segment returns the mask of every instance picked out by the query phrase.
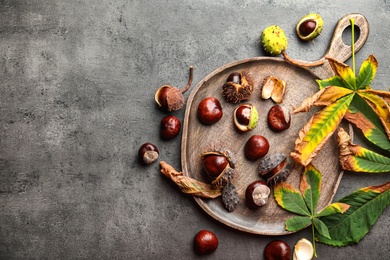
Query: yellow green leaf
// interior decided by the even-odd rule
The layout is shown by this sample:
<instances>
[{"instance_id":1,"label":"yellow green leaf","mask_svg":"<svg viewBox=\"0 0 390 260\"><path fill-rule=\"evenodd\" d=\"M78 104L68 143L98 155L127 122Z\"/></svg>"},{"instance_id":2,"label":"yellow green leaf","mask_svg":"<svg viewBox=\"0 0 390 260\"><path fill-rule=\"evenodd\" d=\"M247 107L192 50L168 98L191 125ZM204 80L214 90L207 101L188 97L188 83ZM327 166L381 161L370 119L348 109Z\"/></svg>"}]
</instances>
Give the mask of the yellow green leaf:
<instances>
[{"instance_id":1,"label":"yellow green leaf","mask_svg":"<svg viewBox=\"0 0 390 260\"><path fill-rule=\"evenodd\" d=\"M318 152L334 132L345 114L352 100L354 95L352 94L341 98L336 102L329 105L319 112L314 115L305 126L301 129L295 142L295 146L294 151L290 154L292 158L301 164L307 166L317 154Z\"/></svg>"},{"instance_id":2,"label":"yellow green leaf","mask_svg":"<svg viewBox=\"0 0 390 260\"><path fill-rule=\"evenodd\" d=\"M364 89L368 87L374 78L376 74L378 63L376 59L373 55L371 55L362 63L356 83L357 85L357 89Z\"/></svg>"},{"instance_id":3,"label":"yellow green leaf","mask_svg":"<svg viewBox=\"0 0 390 260\"><path fill-rule=\"evenodd\" d=\"M307 98L295 109L294 109L292 113L295 114L301 112L308 112L311 107L314 106L327 106L332 103L336 101L342 97L352 93L353 91L348 89L335 86L329 86L327 87L322 89L313 95Z\"/></svg>"},{"instance_id":4,"label":"yellow green leaf","mask_svg":"<svg viewBox=\"0 0 390 260\"><path fill-rule=\"evenodd\" d=\"M321 173L317 170L315 166L311 164L309 164L305 169L301 177L300 186L300 190L305 202L311 213L313 215L315 211L320 195L320 191L322 179Z\"/></svg>"},{"instance_id":5,"label":"yellow green leaf","mask_svg":"<svg viewBox=\"0 0 390 260\"><path fill-rule=\"evenodd\" d=\"M334 203L333 203L328 206L315 215L317 217L322 217L331 215L337 213L343 213L351 206L349 205L344 203L336 202Z\"/></svg>"},{"instance_id":6,"label":"yellow green leaf","mask_svg":"<svg viewBox=\"0 0 390 260\"><path fill-rule=\"evenodd\" d=\"M379 117L385 130L388 137L390 140L390 108L387 102L383 99L369 90L364 90L366 91L358 91L358 93L371 107L374 111Z\"/></svg>"},{"instance_id":7,"label":"yellow green leaf","mask_svg":"<svg viewBox=\"0 0 390 260\"><path fill-rule=\"evenodd\" d=\"M335 59L331 58L328 57L327 59L333 70L336 75L340 76L343 80L345 84L341 87L346 87L353 90L356 90L356 77L351 67Z\"/></svg>"},{"instance_id":8,"label":"yellow green leaf","mask_svg":"<svg viewBox=\"0 0 390 260\"><path fill-rule=\"evenodd\" d=\"M343 169L356 172L379 173L386 172L390 172L390 158L384 156L369 150L359 145L353 144L350 136L346 133L344 129L339 128L338 134L339 156L340 164Z\"/></svg>"}]
</instances>

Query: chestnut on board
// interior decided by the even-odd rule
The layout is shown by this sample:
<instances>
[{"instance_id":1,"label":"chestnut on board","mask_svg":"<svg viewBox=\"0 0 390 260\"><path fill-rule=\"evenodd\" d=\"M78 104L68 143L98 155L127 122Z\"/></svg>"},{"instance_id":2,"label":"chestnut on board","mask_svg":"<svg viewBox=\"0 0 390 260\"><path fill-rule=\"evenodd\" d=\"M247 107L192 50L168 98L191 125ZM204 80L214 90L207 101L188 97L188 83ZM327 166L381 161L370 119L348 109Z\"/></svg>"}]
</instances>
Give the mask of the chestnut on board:
<instances>
[{"instance_id":1,"label":"chestnut on board","mask_svg":"<svg viewBox=\"0 0 390 260\"><path fill-rule=\"evenodd\" d=\"M269 127L275 132L280 132L285 130L289 128L290 126L291 119L291 115L289 111L284 107L279 105L275 105L273 106L272 106L268 113L267 119Z\"/></svg>"},{"instance_id":2,"label":"chestnut on board","mask_svg":"<svg viewBox=\"0 0 390 260\"><path fill-rule=\"evenodd\" d=\"M264 136L260 135L254 135L249 138L244 147L244 153L247 159L251 160L255 160L259 159L263 157L268 153L269 149L270 146L268 141Z\"/></svg>"},{"instance_id":3,"label":"chestnut on board","mask_svg":"<svg viewBox=\"0 0 390 260\"><path fill-rule=\"evenodd\" d=\"M257 209L267 204L269 196L270 196L270 189L265 182L260 180L256 180L249 185L247 186L245 194L246 203L249 208L253 209Z\"/></svg>"},{"instance_id":4,"label":"chestnut on board","mask_svg":"<svg viewBox=\"0 0 390 260\"><path fill-rule=\"evenodd\" d=\"M206 97L200 102L198 106L197 113L198 118L201 123L207 125L211 125L216 123L221 119L223 114L221 105L218 99L217 99L213 97Z\"/></svg>"}]
</instances>

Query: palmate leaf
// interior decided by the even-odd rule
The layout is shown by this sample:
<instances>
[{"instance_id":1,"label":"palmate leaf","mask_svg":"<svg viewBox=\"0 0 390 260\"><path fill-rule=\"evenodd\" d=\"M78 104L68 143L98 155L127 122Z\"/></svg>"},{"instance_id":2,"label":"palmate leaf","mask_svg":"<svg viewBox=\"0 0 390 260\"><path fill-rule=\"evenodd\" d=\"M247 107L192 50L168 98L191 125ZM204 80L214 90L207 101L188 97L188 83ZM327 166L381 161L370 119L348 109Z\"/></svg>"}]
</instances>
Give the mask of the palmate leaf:
<instances>
[{"instance_id":1,"label":"palmate leaf","mask_svg":"<svg viewBox=\"0 0 390 260\"><path fill-rule=\"evenodd\" d=\"M353 98L354 94L352 93L341 98L329 105L313 116L305 126L301 129L295 142L295 146L294 150L290 155L293 159L305 166L307 166L317 154L318 152L334 132L345 114Z\"/></svg>"},{"instance_id":2,"label":"palmate leaf","mask_svg":"<svg viewBox=\"0 0 390 260\"><path fill-rule=\"evenodd\" d=\"M343 169L357 172L378 173L386 172L390 172L390 158L384 156L369 150L359 145L353 144L349 135L341 128L339 128L338 135L338 142L340 154L339 155L340 164Z\"/></svg>"},{"instance_id":3,"label":"palmate leaf","mask_svg":"<svg viewBox=\"0 0 390 260\"><path fill-rule=\"evenodd\" d=\"M327 238L323 235L317 234L317 239L319 242L334 246L344 246L359 242L370 230L386 207L390 205L390 182L379 186L373 186L362 188L347 196L338 201L347 204L351 207L343 214L334 214L320 218L323 223L327 226L331 239Z\"/></svg>"},{"instance_id":4,"label":"palmate leaf","mask_svg":"<svg viewBox=\"0 0 390 260\"><path fill-rule=\"evenodd\" d=\"M300 186L300 190L303 197L307 206L310 211L311 215L314 215L317 204L320 196L321 180L322 178L320 172L311 164L309 164L305 169L305 170L301 177Z\"/></svg>"},{"instance_id":5,"label":"palmate leaf","mask_svg":"<svg viewBox=\"0 0 390 260\"><path fill-rule=\"evenodd\" d=\"M350 105L348 110L344 117L347 120L352 123L361 130L364 136L372 143L381 148L385 150L390 151L390 142L384 129L380 119L377 115L372 109L359 95L355 95L354 99Z\"/></svg>"},{"instance_id":6,"label":"palmate leaf","mask_svg":"<svg viewBox=\"0 0 390 260\"><path fill-rule=\"evenodd\" d=\"M375 77L378 65L377 61L373 55L371 55L363 62L358 75L356 85L357 85L357 89L363 89L367 88Z\"/></svg>"}]
</instances>

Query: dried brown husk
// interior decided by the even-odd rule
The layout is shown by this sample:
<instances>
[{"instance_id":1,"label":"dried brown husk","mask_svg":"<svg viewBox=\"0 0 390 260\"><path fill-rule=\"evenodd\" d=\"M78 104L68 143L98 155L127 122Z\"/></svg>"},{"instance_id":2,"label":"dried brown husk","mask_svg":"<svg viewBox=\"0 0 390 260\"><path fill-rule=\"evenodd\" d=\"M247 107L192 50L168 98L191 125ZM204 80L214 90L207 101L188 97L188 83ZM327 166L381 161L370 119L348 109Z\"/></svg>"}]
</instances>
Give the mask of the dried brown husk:
<instances>
[{"instance_id":1,"label":"dried brown husk","mask_svg":"<svg viewBox=\"0 0 390 260\"><path fill-rule=\"evenodd\" d=\"M240 73L241 75L241 84L236 83L232 82L226 82L222 87L222 94L227 102L236 104L237 103L245 100L249 100L252 94L253 90L253 81L251 77L247 74L245 73Z\"/></svg>"},{"instance_id":2,"label":"dried brown husk","mask_svg":"<svg viewBox=\"0 0 390 260\"><path fill-rule=\"evenodd\" d=\"M274 102L278 103L282 103L283 101L286 90L286 82L273 76L267 76L263 81L263 85L261 95L263 99L267 99L271 98Z\"/></svg>"},{"instance_id":3,"label":"dried brown husk","mask_svg":"<svg viewBox=\"0 0 390 260\"><path fill-rule=\"evenodd\" d=\"M167 177L171 179L180 189L184 193L199 197L206 198L214 198L218 197L222 195L221 189L213 185L202 182L187 176L184 176L183 172L178 172L170 165L164 161L161 161L160 164L161 168L161 172Z\"/></svg>"}]
</instances>

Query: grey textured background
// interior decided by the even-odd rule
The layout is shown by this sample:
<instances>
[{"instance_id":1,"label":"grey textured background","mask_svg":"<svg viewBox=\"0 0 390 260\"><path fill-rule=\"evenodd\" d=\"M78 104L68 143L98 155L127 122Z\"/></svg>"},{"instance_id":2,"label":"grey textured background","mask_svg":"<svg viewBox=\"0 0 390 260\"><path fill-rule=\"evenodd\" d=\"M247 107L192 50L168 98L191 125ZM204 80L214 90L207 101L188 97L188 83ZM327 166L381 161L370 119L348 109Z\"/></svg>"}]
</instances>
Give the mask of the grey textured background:
<instances>
[{"instance_id":1,"label":"grey textured background","mask_svg":"<svg viewBox=\"0 0 390 260\"><path fill-rule=\"evenodd\" d=\"M276 238L283 238L292 246L302 237L311 238L309 230L282 237L271 237L248 234L234 230L219 223L204 213L191 197L183 195L159 173L158 163L142 168L137 161L138 147L145 142L153 142L160 148L161 158L180 170L180 137L168 142L159 139L159 120L167 114L157 109L154 100L154 92L159 86L167 83L179 87L186 85L189 65L195 66L194 85L215 69L227 63L245 58L265 55L259 48L258 38L262 29L271 24L278 24L284 29L289 39L289 55L303 60L315 60L325 53L337 21L346 14L356 12L366 16L370 24L370 35L366 44L356 57L358 65L373 53L380 64L372 88L388 90L390 66L390 0L343 1L283 0L256 1L202 0L197 1L95 0L78 1L74 0L0 0L0 231L0 259L198 259L192 248L193 237L201 228L216 232L220 242L218 250L204 259L261 259L265 244ZM359 244L342 248L335 248L318 244L319 259L388 259L390 252L390 212L387 208L371 231ZM313 42L305 44L298 40L294 31L295 24L304 14L316 11L323 16L325 23L323 34ZM386 183L390 178L385 174L374 175L345 173L335 199L346 195L361 187ZM183 119L184 109L173 114Z\"/></svg>"}]
</instances>

